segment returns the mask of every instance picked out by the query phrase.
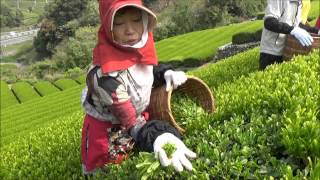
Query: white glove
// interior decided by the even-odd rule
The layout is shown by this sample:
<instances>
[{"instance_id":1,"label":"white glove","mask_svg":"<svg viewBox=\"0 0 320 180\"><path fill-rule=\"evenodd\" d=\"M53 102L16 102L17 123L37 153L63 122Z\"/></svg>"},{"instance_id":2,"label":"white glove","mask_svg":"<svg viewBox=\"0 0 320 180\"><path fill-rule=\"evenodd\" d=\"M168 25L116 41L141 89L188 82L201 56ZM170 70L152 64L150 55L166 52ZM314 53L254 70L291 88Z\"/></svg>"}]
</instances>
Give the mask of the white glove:
<instances>
[{"instance_id":1,"label":"white glove","mask_svg":"<svg viewBox=\"0 0 320 180\"><path fill-rule=\"evenodd\" d=\"M83 104L85 100L87 95L88 89L86 86L82 91L81 96L81 104Z\"/></svg>"},{"instance_id":2,"label":"white glove","mask_svg":"<svg viewBox=\"0 0 320 180\"><path fill-rule=\"evenodd\" d=\"M292 35L304 46L311 46L313 42L313 39L311 35L305 30L299 27L294 27L294 29L289 33Z\"/></svg>"},{"instance_id":3,"label":"white glove","mask_svg":"<svg viewBox=\"0 0 320 180\"><path fill-rule=\"evenodd\" d=\"M191 162L187 159L187 157L192 158L196 158L196 154L187 148L183 142L171 133L165 133L157 137L153 145L156 158L160 160L161 165L166 167L172 164L175 170L179 172L183 171L183 166L188 170L192 171L192 166ZM174 144L176 148L176 151L172 153L172 158L170 159L169 160L165 151L162 147L167 143Z\"/></svg>"},{"instance_id":4,"label":"white glove","mask_svg":"<svg viewBox=\"0 0 320 180\"><path fill-rule=\"evenodd\" d=\"M172 87L172 85L175 90L179 85L180 85L186 82L187 78L187 77L183 71L176 71L168 70L164 73L164 77L166 82L166 91L169 91Z\"/></svg>"}]
</instances>

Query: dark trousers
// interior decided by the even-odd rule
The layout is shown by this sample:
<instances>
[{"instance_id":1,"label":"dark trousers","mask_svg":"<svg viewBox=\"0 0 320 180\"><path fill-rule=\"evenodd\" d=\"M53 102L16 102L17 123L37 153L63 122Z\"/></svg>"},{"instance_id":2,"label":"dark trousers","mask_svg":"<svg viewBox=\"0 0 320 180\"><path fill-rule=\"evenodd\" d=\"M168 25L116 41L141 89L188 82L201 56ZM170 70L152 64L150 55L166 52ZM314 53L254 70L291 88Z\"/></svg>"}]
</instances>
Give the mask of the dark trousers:
<instances>
[{"instance_id":1,"label":"dark trousers","mask_svg":"<svg viewBox=\"0 0 320 180\"><path fill-rule=\"evenodd\" d=\"M277 56L265 53L260 53L260 70L264 70L267 66L275 63L282 63L283 61L283 56Z\"/></svg>"}]
</instances>

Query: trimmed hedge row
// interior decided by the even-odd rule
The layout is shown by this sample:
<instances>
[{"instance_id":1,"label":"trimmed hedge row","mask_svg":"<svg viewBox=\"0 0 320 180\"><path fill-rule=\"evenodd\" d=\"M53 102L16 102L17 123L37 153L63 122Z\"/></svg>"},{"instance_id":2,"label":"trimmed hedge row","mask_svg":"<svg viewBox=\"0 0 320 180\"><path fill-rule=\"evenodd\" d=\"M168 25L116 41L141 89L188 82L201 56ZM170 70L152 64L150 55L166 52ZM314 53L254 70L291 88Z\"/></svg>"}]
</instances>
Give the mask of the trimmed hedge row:
<instances>
[{"instance_id":1,"label":"trimmed hedge row","mask_svg":"<svg viewBox=\"0 0 320 180\"><path fill-rule=\"evenodd\" d=\"M41 96L45 96L56 92L60 92L60 90L51 83L48 81L37 81L39 82L35 83L34 87L37 91L38 92L39 92Z\"/></svg>"},{"instance_id":2,"label":"trimmed hedge row","mask_svg":"<svg viewBox=\"0 0 320 180\"><path fill-rule=\"evenodd\" d=\"M65 90L72 87L79 85L75 80L66 78L61 78L63 79L60 79L54 82L55 85L62 90Z\"/></svg>"},{"instance_id":3,"label":"trimmed hedge row","mask_svg":"<svg viewBox=\"0 0 320 180\"><path fill-rule=\"evenodd\" d=\"M232 37L232 43L235 44L242 44L247 43L260 41L261 40L262 30L263 29L260 29L254 32L243 32L235 34Z\"/></svg>"},{"instance_id":4,"label":"trimmed hedge row","mask_svg":"<svg viewBox=\"0 0 320 180\"><path fill-rule=\"evenodd\" d=\"M231 37L235 34L241 32L253 32L257 30L262 28L262 21L250 21L252 22L247 22L211 29L189 33L182 35L162 40L156 43L156 48L158 57L160 62L168 62L173 60L182 61L186 59L197 59L200 61L213 56L216 52L219 47L227 43L231 42Z\"/></svg>"},{"instance_id":5,"label":"trimmed hedge row","mask_svg":"<svg viewBox=\"0 0 320 180\"><path fill-rule=\"evenodd\" d=\"M231 83L243 76L247 76L251 73L255 72L259 70L259 48L255 48L245 52L237 54L237 55L227 58L216 63L208 64L197 69L192 71L188 72L188 74L193 75L205 80L209 84L212 89L215 89L225 83Z\"/></svg>"},{"instance_id":6,"label":"trimmed hedge row","mask_svg":"<svg viewBox=\"0 0 320 180\"><path fill-rule=\"evenodd\" d=\"M81 91L85 85L81 85L66 90L59 93L54 93L22 104L16 105L6 109L1 110L1 130L0 128L1 142L0 147L10 143L16 141L17 137L27 135L34 130L39 127L43 127L50 122L54 121L59 118L67 115L74 112L82 109L80 103L80 99Z\"/></svg>"},{"instance_id":7,"label":"trimmed hedge row","mask_svg":"<svg viewBox=\"0 0 320 180\"><path fill-rule=\"evenodd\" d=\"M86 82L86 75L81 75L79 76L75 79L74 79L77 83L81 84L85 84Z\"/></svg>"},{"instance_id":8,"label":"trimmed hedge row","mask_svg":"<svg viewBox=\"0 0 320 180\"><path fill-rule=\"evenodd\" d=\"M16 95L20 102L23 103L31 100L37 98L41 97L40 96L33 88L28 82L17 82L12 85L12 89L13 91Z\"/></svg>"},{"instance_id":9,"label":"trimmed hedge row","mask_svg":"<svg viewBox=\"0 0 320 180\"><path fill-rule=\"evenodd\" d=\"M13 105L18 104L18 102L12 91L10 90L7 83L3 81L0 81L1 84L0 85L1 86L0 95L1 104L0 109L4 109L8 107Z\"/></svg>"}]
</instances>

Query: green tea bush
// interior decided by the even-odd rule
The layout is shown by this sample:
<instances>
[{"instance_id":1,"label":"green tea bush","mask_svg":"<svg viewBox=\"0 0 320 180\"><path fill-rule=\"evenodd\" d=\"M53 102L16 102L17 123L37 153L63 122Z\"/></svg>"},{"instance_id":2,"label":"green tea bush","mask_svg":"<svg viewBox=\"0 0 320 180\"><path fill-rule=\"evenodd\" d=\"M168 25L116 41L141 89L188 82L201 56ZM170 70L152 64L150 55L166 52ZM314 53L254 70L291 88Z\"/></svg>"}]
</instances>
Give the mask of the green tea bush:
<instances>
[{"instance_id":1,"label":"green tea bush","mask_svg":"<svg viewBox=\"0 0 320 180\"><path fill-rule=\"evenodd\" d=\"M243 32L236 34L232 36L232 44L242 44L250 42L254 42L255 41L255 37L254 37L253 33L246 32Z\"/></svg>"},{"instance_id":2,"label":"green tea bush","mask_svg":"<svg viewBox=\"0 0 320 180\"><path fill-rule=\"evenodd\" d=\"M187 73L190 75L194 75L202 79L207 83L210 88L215 90L217 87L225 83L231 83L243 76L247 76L251 73L253 73L259 70L259 48L255 48L245 52L237 54L237 55L227 58L216 63L208 64Z\"/></svg>"},{"instance_id":3,"label":"green tea bush","mask_svg":"<svg viewBox=\"0 0 320 180\"><path fill-rule=\"evenodd\" d=\"M81 75L84 74L83 70L82 70L78 67L74 67L76 68L68 69L65 73L65 78L75 79Z\"/></svg>"},{"instance_id":4,"label":"green tea bush","mask_svg":"<svg viewBox=\"0 0 320 180\"><path fill-rule=\"evenodd\" d=\"M64 78L60 79L54 82L54 83L59 89L63 90L79 85L76 81L75 81L71 79Z\"/></svg>"},{"instance_id":5,"label":"green tea bush","mask_svg":"<svg viewBox=\"0 0 320 180\"><path fill-rule=\"evenodd\" d=\"M187 102L179 102L180 121L184 116L183 124L187 130L184 136L185 144L197 153L198 157L193 163L194 170L190 172L185 172L178 174L168 168L160 171L150 171L143 174L155 179L159 178L196 179L252 179L277 178L292 179L319 178L319 147L315 143L320 136L318 119L320 86L319 77L319 50L306 57L298 57L292 62L269 67L265 72L254 73L247 77L242 77L232 83L225 83L217 88L215 94L217 111L212 115L207 115L203 113L189 113L198 111L190 109L193 105ZM120 165L106 165L106 172L103 177L107 178L112 174L121 179L140 178L144 175L139 174L138 164L150 161L146 156L139 154ZM300 121L301 115L306 115ZM210 66L207 72L210 75ZM185 108L185 112L180 111Z\"/></svg>"},{"instance_id":6,"label":"green tea bush","mask_svg":"<svg viewBox=\"0 0 320 180\"><path fill-rule=\"evenodd\" d=\"M28 134L36 129L36 128L45 126L45 125L71 113L81 110L80 99L81 91L85 86L81 85L63 91L59 93L55 93L20 104L13 106L9 106L12 108L1 109L1 117L0 115L1 123L1 145L2 146L10 143L16 141L17 137L22 137Z\"/></svg>"},{"instance_id":7,"label":"green tea bush","mask_svg":"<svg viewBox=\"0 0 320 180\"><path fill-rule=\"evenodd\" d=\"M40 97L40 96L33 88L28 82L17 82L12 85L12 89L15 94L21 103L23 103L36 98Z\"/></svg>"},{"instance_id":8,"label":"green tea bush","mask_svg":"<svg viewBox=\"0 0 320 180\"><path fill-rule=\"evenodd\" d=\"M318 143L318 137L320 137L318 114L320 106L319 99L320 90L319 73L319 51L317 51L306 57L301 56L296 58L293 62L284 64L277 66L271 66L267 71L254 74L249 78L242 78L233 84L226 84L218 88L216 92L219 100L217 106L217 111L216 115L218 119L223 120L231 118L236 115L242 115L248 122L255 121L254 117L258 116L265 121L264 124L270 123L270 127L266 127L271 133L269 138L271 147L273 148L277 156L291 156L289 158L306 160L308 156L315 158L319 158L320 147Z\"/></svg>"},{"instance_id":9,"label":"green tea bush","mask_svg":"<svg viewBox=\"0 0 320 180\"><path fill-rule=\"evenodd\" d=\"M262 30L261 29L254 32L243 32L235 34L232 37L232 44L241 44L253 42L260 41L261 39Z\"/></svg>"},{"instance_id":10,"label":"green tea bush","mask_svg":"<svg viewBox=\"0 0 320 180\"><path fill-rule=\"evenodd\" d=\"M10 106L18 104L18 101L11 90L9 88L7 83L3 81L0 81L1 84L0 85L1 88L0 93L1 106L0 107L1 110L6 108Z\"/></svg>"},{"instance_id":11,"label":"green tea bush","mask_svg":"<svg viewBox=\"0 0 320 180\"><path fill-rule=\"evenodd\" d=\"M214 65L210 65L192 73L200 74L204 81L213 89L216 105L215 113L209 115L200 110L192 102L182 99L178 102L177 119L186 130L183 139L187 147L196 152L199 157L192 161L194 171L175 172L172 167L164 168L159 165L153 154L133 152L130 158L119 165L107 165L97 174L97 178L122 179L138 179L142 178L157 179L320 179L319 145L315 143L320 136L319 131L320 88L319 75L320 66L319 61L319 50L309 55L296 57L292 62L269 66L265 71L250 73L256 70L251 67L246 71L236 70L236 67L242 68L241 64L230 69L231 63L238 63L233 56L228 65L215 64L221 68L220 77L216 81L209 79L215 71ZM8 179L26 177L30 179L41 177L60 179L82 179L79 163L80 130L81 126L77 121L83 116L78 115L74 118L70 118L66 126L63 119L47 129L5 146L1 154L2 179ZM241 54L243 59L252 53L253 57L257 57L257 49ZM235 79L225 74L240 72ZM253 60L245 60L241 62L257 64L257 59Z\"/></svg>"},{"instance_id":12,"label":"green tea bush","mask_svg":"<svg viewBox=\"0 0 320 180\"><path fill-rule=\"evenodd\" d=\"M45 96L56 92L60 92L61 91L50 82L48 81L37 81L39 82L35 83L34 87L41 96Z\"/></svg>"},{"instance_id":13,"label":"green tea bush","mask_svg":"<svg viewBox=\"0 0 320 180\"><path fill-rule=\"evenodd\" d=\"M74 111L67 116L63 117L47 126L47 127L38 129L22 138L20 138L13 143L1 148L0 156L1 158L0 166L1 170L0 175L0 179L84 179L81 174L80 151L80 136L83 117L83 113L78 111ZM45 118L45 116L43 116L38 119Z\"/></svg>"},{"instance_id":14,"label":"green tea bush","mask_svg":"<svg viewBox=\"0 0 320 180\"><path fill-rule=\"evenodd\" d=\"M81 75L76 78L74 80L80 84L85 84L86 82L86 75Z\"/></svg>"}]
</instances>

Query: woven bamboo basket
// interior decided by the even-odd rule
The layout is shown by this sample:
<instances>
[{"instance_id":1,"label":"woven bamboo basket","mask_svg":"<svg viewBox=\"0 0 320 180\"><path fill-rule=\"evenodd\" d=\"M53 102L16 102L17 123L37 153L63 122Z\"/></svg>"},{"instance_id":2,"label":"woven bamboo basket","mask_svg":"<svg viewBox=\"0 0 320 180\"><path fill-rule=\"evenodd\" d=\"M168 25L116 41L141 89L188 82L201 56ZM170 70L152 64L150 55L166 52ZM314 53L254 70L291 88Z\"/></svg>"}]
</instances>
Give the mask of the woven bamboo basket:
<instances>
[{"instance_id":1,"label":"woven bamboo basket","mask_svg":"<svg viewBox=\"0 0 320 180\"><path fill-rule=\"evenodd\" d=\"M214 99L212 94L208 86L200 79L196 77L192 76L188 76L187 81L182 85L177 88L177 89L166 92L165 86L158 87L153 89L151 95L150 104L147 110L150 114L151 119L163 120L168 122L176 128L181 133L185 132L185 130L177 124L173 116L171 108L171 97L173 93L182 93L188 97L196 99L199 104L207 113L211 113L215 111L214 103Z\"/></svg>"},{"instance_id":2,"label":"woven bamboo basket","mask_svg":"<svg viewBox=\"0 0 320 180\"><path fill-rule=\"evenodd\" d=\"M288 35L286 41L286 45L284 49L284 54L283 56L284 60L289 60L295 55L304 55L310 53L313 49L317 49L320 48L320 36L316 34L311 34L314 40L312 46L306 47L302 46L297 39L292 36L293 35Z\"/></svg>"}]
</instances>

